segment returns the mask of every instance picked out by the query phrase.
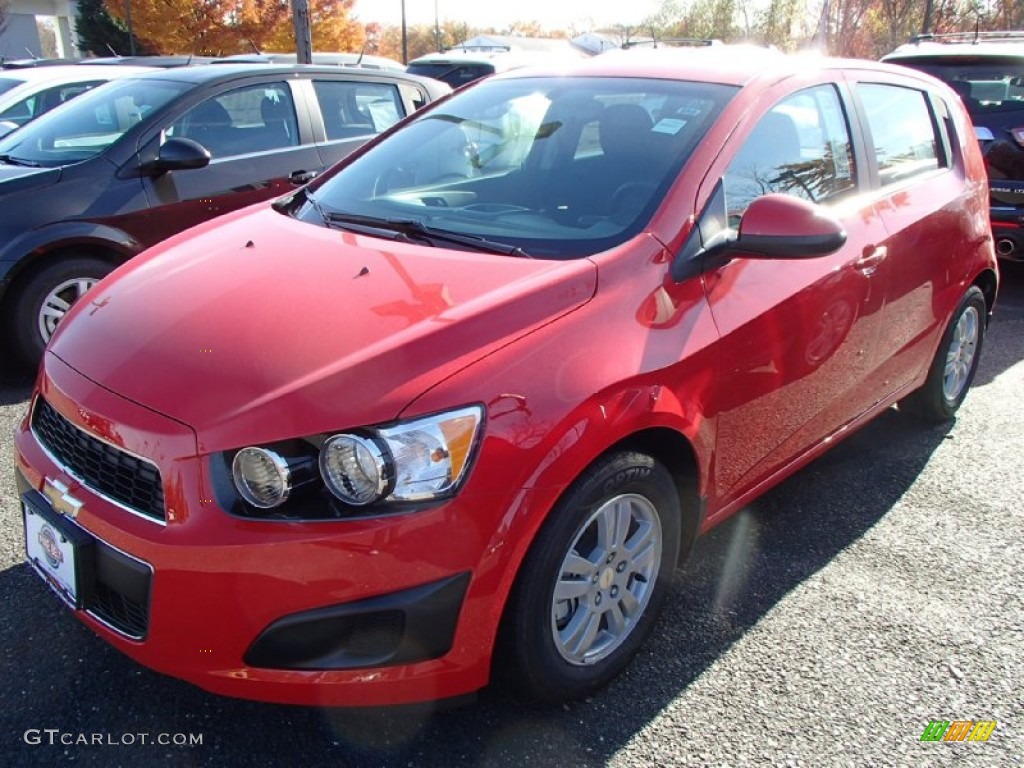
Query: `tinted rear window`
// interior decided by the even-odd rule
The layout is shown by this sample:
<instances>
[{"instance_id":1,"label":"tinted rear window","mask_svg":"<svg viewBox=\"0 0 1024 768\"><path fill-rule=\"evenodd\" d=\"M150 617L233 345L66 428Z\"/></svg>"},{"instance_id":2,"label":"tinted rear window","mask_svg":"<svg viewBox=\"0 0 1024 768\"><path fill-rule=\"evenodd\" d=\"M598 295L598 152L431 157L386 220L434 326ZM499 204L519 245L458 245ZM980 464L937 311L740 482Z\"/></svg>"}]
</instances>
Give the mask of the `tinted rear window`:
<instances>
[{"instance_id":1,"label":"tinted rear window","mask_svg":"<svg viewBox=\"0 0 1024 768\"><path fill-rule=\"evenodd\" d=\"M887 63L896 63L926 72L946 82L960 95L971 114L976 116L997 112L1009 112L1024 111L1024 54L1013 56L956 56L916 57L904 59L887 59Z\"/></svg>"},{"instance_id":2,"label":"tinted rear window","mask_svg":"<svg viewBox=\"0 0 1024 768\"><path fill-rule=\"evenodd\" d=\"M22 81L11 79L0 79L0 93L3 93L14 88L22 83Z\"/></svg>"},{"instance_id":3,"label":"tinted rear window","mask_svg":"<svg viewBox=\"0 0 1024 768\"><path fill-rule=\"evenodd\" d=\"M412 62L407 69L407 73L432 78L444 82L453 88L457 88L465 84L494 73L495 69L493 65L481 63L466 63L446 62L420 63Z\"/></svg>"}]
</instances>

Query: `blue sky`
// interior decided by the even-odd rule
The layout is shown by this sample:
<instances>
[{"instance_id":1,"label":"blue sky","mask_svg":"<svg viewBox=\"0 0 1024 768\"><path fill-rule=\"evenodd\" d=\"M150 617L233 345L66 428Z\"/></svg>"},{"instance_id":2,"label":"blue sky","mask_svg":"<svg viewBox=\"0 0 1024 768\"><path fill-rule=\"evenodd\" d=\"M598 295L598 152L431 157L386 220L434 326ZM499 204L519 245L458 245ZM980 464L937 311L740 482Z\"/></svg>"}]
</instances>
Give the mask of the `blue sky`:
<instances>
[{"instance_id":1,"label":"blue sky","mask_svg":"<svg viewBox=\"0 0 1024 768\"><path fill-rule=\"evenodd\" d=\"M514 21L539 21L546 28L563 28L573 24L578 31L617 22L635 23L657 10L661 0L631 0L625 3L620 0L512 0L508 2L497 2L493 0L436 0L437 12L441 22L447 19L465 21L473 26L487 26L502 27ZM355 15L364 23L375 21L387 24L398 24L401 18L401 0L355 0ZM434 23L435 0L405 0L407 24Z\"/></svg>"}]
</instances>

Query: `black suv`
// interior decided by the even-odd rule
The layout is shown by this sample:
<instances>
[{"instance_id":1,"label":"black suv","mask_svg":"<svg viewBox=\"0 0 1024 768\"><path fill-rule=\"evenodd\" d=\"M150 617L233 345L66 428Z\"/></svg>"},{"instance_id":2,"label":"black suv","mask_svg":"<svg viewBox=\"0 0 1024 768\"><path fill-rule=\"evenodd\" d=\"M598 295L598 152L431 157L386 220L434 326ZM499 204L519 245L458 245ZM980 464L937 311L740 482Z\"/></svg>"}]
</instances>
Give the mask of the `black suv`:
<instances>
[{"instance_id":1,"label":"black suv","mask_svg":"<svg viewBox=\"0 0 1024 768\"><path fill-rule=\"evenodd\" d=\"M1024 31L921 35L884 57L883 61L922 70L945 81L961 96L973 120L977 136L984 152L989 175L991 218L997 254L1004 259L1024 262Z\"/></svg>"},{"instance_id":2,"label":"black suv","mask_svg":"<svg viewBox=\"0 0 1024 768\"><path fill-rule=\"evenodd\" d=\"M396 72L338 67L281 66L257 64L209 64L124 77L86 93L0 140L0 334L27 363L36 364L50 335L71 305L114 267L152 245L188 227L252 203L290 192L426 103L451 92L445 84Z\"/></svg>"}]
</instances>

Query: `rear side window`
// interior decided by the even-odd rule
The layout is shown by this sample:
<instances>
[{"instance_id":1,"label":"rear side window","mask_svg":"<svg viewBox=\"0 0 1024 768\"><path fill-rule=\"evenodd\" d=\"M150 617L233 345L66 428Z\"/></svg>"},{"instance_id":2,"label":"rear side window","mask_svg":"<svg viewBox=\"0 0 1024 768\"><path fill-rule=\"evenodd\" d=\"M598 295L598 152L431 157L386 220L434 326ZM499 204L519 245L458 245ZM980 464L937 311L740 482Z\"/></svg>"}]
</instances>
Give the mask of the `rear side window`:
<instances>
[{"instance_id":1,"label":"rear side window","mask_svg":"<svg viewBox=\"0 0 1024 768\"><path fill-rule=\"evenodd\" d=\"M314 87L323 117L327 140L339 140L379 134L398 122L405 114L398 88L394 85L382 83L359 83L339 81L315 80Z\"/></svg>"},{"instance_id":2,"label":"rear side window","mask_svg":"<svg viewBox=\"0 0 1024 768\"><path fill-rule=\"evenodd\" d=\"M927 95L920 90L895 85L859 83L857 89L864 106L878 168L880 184L884 186L901 183L906 180L935 170L945 165L940 150L941 146Z\"/></svg>"}]
</instances>

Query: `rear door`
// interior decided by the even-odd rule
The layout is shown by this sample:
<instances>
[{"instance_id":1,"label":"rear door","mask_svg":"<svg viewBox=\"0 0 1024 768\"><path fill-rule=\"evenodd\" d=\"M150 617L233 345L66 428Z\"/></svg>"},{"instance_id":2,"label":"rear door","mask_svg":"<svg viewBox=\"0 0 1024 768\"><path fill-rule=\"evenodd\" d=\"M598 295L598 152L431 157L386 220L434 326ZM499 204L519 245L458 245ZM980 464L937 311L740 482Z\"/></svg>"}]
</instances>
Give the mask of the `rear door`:
<instances>
[{"instance_id":1,"label":"rear door","mask_svg":"<svg viewBox=\"0 0 1024 768\"><path fill-rule=\"evenodd\" d=\"M988 216L986 211L977 209L968 185L964 183L963 159L956 156L950 137L953 128L948 105L920 82L866 73L850 84L861 109L869 151L863 171L871 177L875 203L887 232L887 259L879 270L884 274L887 294L879 346L880 366L877 377L887 396L911 384L931 362L943 325L964 292L971 256L977 247L966 234L977 230L970 220Z\"/></svg>"},{"instance_id":2,"label":"rear door","mask_svg":"<svg viewBox=\"0 0 1024 768\"><path fill-rule=\"evenodd\" d=\"M324 167L328 168L377 135L385 131L427 100L426 94L415 85L380 79L362 78L354 79L317 73L304 88L306 97L311 106L313 132Z\"/></svg>"},{"instance_id":3,"label":"rear door","mask_svg":"<svg viewBox=\"0 0 1024 768\"><path fill-rule=\"evenodd\" d=\"M197 141L209 150L212 158L207 168L174 171L142 179L150 205L149 222L154 240L159 240L190 226L259 201L285 194L311 178L323 168L305 113L296 108L296 96L290 81L278 79L246 83L237 87L224 86L207 95L201 101L171 117L143 139L142 160L155 155L161 142L171 137L183 137Z\"/></svg>"}]
</instances>

